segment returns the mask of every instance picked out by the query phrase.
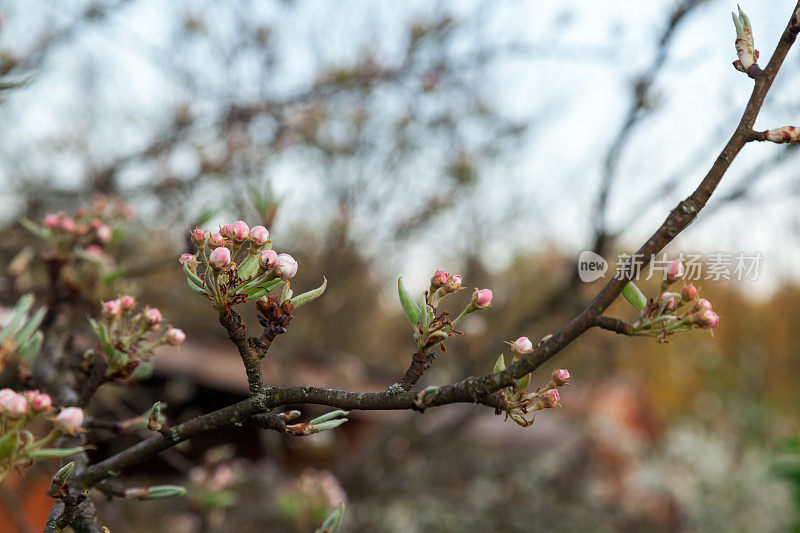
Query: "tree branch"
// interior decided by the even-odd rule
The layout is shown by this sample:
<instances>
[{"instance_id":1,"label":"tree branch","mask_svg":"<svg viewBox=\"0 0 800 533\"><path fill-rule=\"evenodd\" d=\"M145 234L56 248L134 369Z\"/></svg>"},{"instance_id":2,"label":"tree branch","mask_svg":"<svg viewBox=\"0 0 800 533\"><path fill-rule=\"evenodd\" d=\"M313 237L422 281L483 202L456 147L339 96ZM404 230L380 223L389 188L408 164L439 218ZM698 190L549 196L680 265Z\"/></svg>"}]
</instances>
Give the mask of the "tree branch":
<instances>
[{"instance_id":1,"label":"tree branch","mask_svg":"<svg viewBox=\"0 0 800 533\"><path fill-rule=\"evenodd\" d=\"M665 221L636 253L641 260L628 265L604 287L580 314L529 353L503 371L478 377L470 377L439 388L426 395L425 406L437 406L461 402L480 403L498 408L503 408L503 401L495 392L536 369L558 353L592 326L626 329L611 319L601 315L618 296L624 287L649 261L651 256L659 252L693 221L706 204L735 157L748 142L754 140L753 126L765 98L780 68L800 29L800 1L798 1L791 18L766 68L755 76L755 86L737 128L696 190L673 209ZM285 404L320 404L349 410L358 409L365 410L422 409L415 402L419 395L408 392L394 394L387 392L361 393L313 387L266 387L263 394L191 420L172 429L169 436L157 435L139 443L89 468L78 478L83 486L88 487L147 459L163 450L203 432L244 423L256 415ZM227 327L224 316L220 320L241 352L247 352L242 346L249 347L240 316L230 313L232 329ZM263 419L257 418L254 423L261 423ZM260 383L260 365L257 374Z\"/></svg>"}]
</instances>

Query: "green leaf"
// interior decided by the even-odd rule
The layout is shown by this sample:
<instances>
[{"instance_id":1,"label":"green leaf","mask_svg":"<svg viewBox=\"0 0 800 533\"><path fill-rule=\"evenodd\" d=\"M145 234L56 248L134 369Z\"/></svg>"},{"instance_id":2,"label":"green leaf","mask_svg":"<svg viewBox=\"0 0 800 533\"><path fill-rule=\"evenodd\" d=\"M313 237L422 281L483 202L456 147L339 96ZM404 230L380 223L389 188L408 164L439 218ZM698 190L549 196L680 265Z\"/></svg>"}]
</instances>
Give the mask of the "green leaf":
<instances>
[{"instance_id":1,"label":"green leaf","mask_svg":"<svg viewBox=\"0 0 800 533\"><path fill-rule=\"evenodd\" d=\"M56 474L52 477L52 483L55 484L62 485L67 482L74 469L75 464L74 461L68 463L58 470Z\"/></svg>"},{"instance_id":2,"label":"green leaf","mask_svg":"<svg viewBox=\"0 0 800 533\"><path fill-rule=\"evenodd\" d=\"M238 270L238 274L241 279L245 280L249 278L255 274L258 270L259 266L259 260L258 255L254 255L249 257L239 266Z\"/></svg>"},{"instance_id":3,"label":"green leaf","mask_svg":"<svg viewBox=\"0 0 800 533\"><path fill-rule=\"evenodd\" d=\"M13 316L9 323L0 332L0 342L2 342L10 335L15 335L18 330L23 326L27 318L27 313L35 300L32 294L26 294L19 299L13 311Z\"/></svg>"},{"instance_id":4,"label":"green leaf","mask_svg":"<svg viewBox=\"0 0 800 533\"><path fill-rule=\"evenodd\" d=\"M336 533L339 529L341 525L345 508L344 503L340 503L338 507L323 520L315 531L315 533Z\"/></svg>"},{"instance_id":5,"label":"green leaf","mask_svg":"<svg viewBox=\"0 0 800 533\"><path fill-rule=\"evenodd\" d=\"M647 304L647 299L636 285L632 282L630 282L622 289L622 294L629 303L639 311L643 310Z\"/></svg>"},{"instance_id":6,"label":"green leaf","mask_svg":"<svg viewBox=\"0 0 800 533\"><path fill-rule=\"evenodd\" d=\"M501 372L501 371L505 370L506 367L503 354L500 354L500 355L495 364L493 369L493 373Z\"/></svg>"},{"instance_id":7,"label":"green leaf","mask_svg":"<svg viewBox=\"0 0 800 533\"><path fill-rule=\"evenodd\" d=\"M420 323L421 331L423 336L427 337L429 327L431 322L430 309L426 301L424 292L420 299L419 306L421 310Z\"/></svg>"},{"instance_id":8,"label":"green leaf","mask_svg":"<svg viewBox=\"0 0 800 533\"><path fill-rule=\"evenodd\" d=\"M420 308L405 288L401 276L398 280L398 293L400 302L404 313L411 325L414 326L418 324L421 312Z\"/></svg>"},{"instance_id":9,"label":"green leaf","mask_svg":"<svg viewBox=\"0 0 800 533\"><path fill-rule=\"evenodd\" d=\"M34 235L44 240L49 240L50 236L50 232L32 221L28 219L23 217L20 221L20 223L23 227Z\"/></svg>"},{"instance_id":10,"label":"green leaf","mask_svg":"<svg viewBox=\"0 0 800 533\"><path fill-rule=\"evenodd\" d=\"M46 308L40 308L28 321L20 331L15 336L15 342L17 346L24 344L34 333L41 323L46 313Z\"/></svg>"},{"instance_id":11,"label":"green leaf","mask_svg":"<svg viewBox=\"0 0 800 533\"><path fill-rule=\"evenodd\" d=\"M39 352L43 343L43 334L41 331L37 331L27 342L18 349L19 358L28 363L29 367L33 362L35 357Z\"/></svg>"},{"instance_id":12,"label":"green leaf","mask_svg":"<svg viewBox=\"0 0 800 533\"><path fill-rule=\"evenodd\" d=\"M72 448L68 448L60 449L56 448L48 449L39 449L28 452L27 456L32 459L40 459L55 458L68 457L85 451L85 447L76 447Z\"/></svg>"},{"instance_id":13,"label":"green leaf","mask_svg":"<svg viewBox=\"0 0 800 533\"><path fill-rule=\"evenodd\" d=\"M189 287L192 291L203 296L208 296L209 292L199 286L191 279L187 277L186 279Z\"/></svg>"},{"instance_id":14,"label":"green leaf","mask_svg":"<svg viewBox=\"0 0 800 533\"><path fill-rule=\"evenodd\" d=\"M307 292L299 295L291 299L291 301L294 305L295 308L299 307L318 298L323 294L325 290L327 285L327 281L324 276L322 285L317 288Z\"/></svg>"},{"instance_id":15,"label":"green leaf","mask_svg":"<svg viewBox=\"0 0 800 533\"><path fill-rule=\"evenodd\" d=\"M12 456L17 450L19 443L19 431L14 430L0 437L0 459L5 459Z\"/></svg>"},{"instance_id":16,"label":"green leaf","mask_svg":"<svg viewBox=\"0 0 800 533\"><path fill-rule=\"evenodd\" d=\"M344 417L349 415L349 411L335 410L320 416L308 422L313 425L323 422L327 421L340 416Z\"/></svg>"},{"instance_id":17,"label":"green leaf","mask_svg":"<svg viewBox=\"0 0 800 533\"><path fill-rule=\"evenodd\" d=\"M132 499L139 500L162 499L186 495L186 488L182 486L172 485L162 485L143 488L134 488L125 490L125 497Z\"/></svg>"}]
</instances>

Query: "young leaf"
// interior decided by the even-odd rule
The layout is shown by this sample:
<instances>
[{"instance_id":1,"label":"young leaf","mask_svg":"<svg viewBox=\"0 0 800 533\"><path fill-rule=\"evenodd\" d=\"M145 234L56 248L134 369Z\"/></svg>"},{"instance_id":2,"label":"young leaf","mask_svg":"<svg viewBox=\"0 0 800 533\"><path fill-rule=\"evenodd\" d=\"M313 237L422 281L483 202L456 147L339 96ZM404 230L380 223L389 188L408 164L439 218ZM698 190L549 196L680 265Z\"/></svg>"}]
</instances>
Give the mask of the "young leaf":
<instances>
[{"instance_id":1,"label":"young leaf","mask_svg":"<svg viewBox=\"0 0 800 533\"><path fill-rule=\"evenodd\" d=\"M419 307L405 288L402 282L401 276L398 280L398 292L400 303L405 315L411 324L413 326L417 324L419 320L421 311Z\"/></svg>"},{"instance_id":2,"label":"young leaf","mask_svg":"<svg viewBox=\"0 0 800 533\"><path fill-rule=\"evenodd\" d=\"M630 282L622 289L622 294L627 301L635 308L640 311L644 309L647 303L647 299L636 285L632 282Z\"/></svg>"},{"instance_id":3,"label":"young leaf","mask_svg":"<svg viewBox=\"0 0 800 533\"><path fill-rule=\"evenodd\" d=\"M340 503L338 507L323 520L315 531L315 533L336 533L340 528L345 508L344 503Z\"/></svg>"},{"instance_id":4,"label":"young leaf","mask_svg":"<svg viewBox=\"0 0 800 533\"><path fill-rule=\"evenodd\" d=\"M68 457L83 452L87 448L81 447L70 448L61 449L55 448L49 449L39 449L28 452L27 456L32 459L42 459L51 458Z\"/></svg>"},{"instance_id":5,"label":"young leaf","mask_svg":"<svg viewBox=\"0 0 800 533\"><path fill-rule=\"evenodd\" d=\"M502 371L506 368L503 354L500 354L500 355L496 362L494 366L493 371L495 373Z\"/></svg>"},{"instance_id":6,"label":"young leaf","mask_svg":"<svg viewBox=\"0 0 800 533\"><path fill-rule=\"evenodd\" d=\"M321 286L317 288L307 292L299 295L291 299L291 301L294 305L295 308L305 304L314 300L319 297L323 294L325 290L327 285L327 281L325 277L323 277L323 282Z\"/></svg>"},{"instance_id":7,"label":"young leaf","mask_svg":"<svg viewBox=\"0 0 800 533\"><path fill-rule=\"evenodd\" d=\"M11 431L0 438L0 459L5 459L14 454L18 447L19 443L19 431Z\"/></svg>"}]
</instances>

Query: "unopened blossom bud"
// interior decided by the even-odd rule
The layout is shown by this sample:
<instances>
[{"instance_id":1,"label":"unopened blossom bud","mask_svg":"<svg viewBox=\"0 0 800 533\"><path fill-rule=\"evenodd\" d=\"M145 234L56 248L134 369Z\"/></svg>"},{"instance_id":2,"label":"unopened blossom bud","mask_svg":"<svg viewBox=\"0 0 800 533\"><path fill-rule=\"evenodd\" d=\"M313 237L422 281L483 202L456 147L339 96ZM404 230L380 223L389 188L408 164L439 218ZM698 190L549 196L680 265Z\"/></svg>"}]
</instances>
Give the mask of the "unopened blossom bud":
<instances>
[{"instance_id":1,"label":"unopened blossom bud","mask_svg":"<svg viewBox=\"0 0 800 533\"><path fill-rule=\"evenodd\" d=\"M555 386L562 386L566 384L571 378L570 372L566 369L555 369L552 374L551 380Z\"/></svg>"},{"instance_id":2,"label":"unopened blossom bud","mask_svg":"<svg viewBox=\"0 0 800 533\"><path fill-rule=\"evenodd\" d=\"M711 329L716 328L719 324L719 316L715 312L710 309L704 309L695 315L694 322L702 327L707 329Z\"/></svg>"},{"instance_id":3,"label":"unopened blossom bud","mask_svg":"<svg viewBox=\"0 0 800 533\"><path fill-rule=\"evenodd\" d=\"M165 336L166 342L172 345L176 346L184 342L186 337L184 332L180 329L176 328L170 328L167 332Z\"/></svg>"},{"instance_id":4,"label":"unopened blossom bud","mask_svg":"<svg viewBox=\"0 0 800 533\"><path fill-rule=\"evenodd\" d=\"M531 341L528 337L523 336L514 341L511 345L512 351L516 354L521 355L529 353L533 350L533 345Z\"/></svg>"},{"instance_id":5,"label":"unopened blossom bud","mask_svg":"<svg viewBox=\"0 0 800 533\"><path fill-rule=\"evenodd\" d=\"M298 263L290 254L282 253L277 256L277 261L275 266L278 276L286 280L293 278L296 274L298 269Z\"/></svg>"},{"instance_id":6,"label":"unopened blossom bud","mask_svg":"<svg viewBox=\"0 0 800 533\"><path fill-rule=\"evenodd\" d=\"M107 225L103 225L95 230L97 239L101 244L105 244L109 242L112 238L113 232L112 228Z\"/></svg>"},{"instance_id":7,"label":"unopened blossom bud","mask_svg":"<svg viewBox=\"0 0 800 533\"><path fill-rule=\"evenodd\" d=\"M11 397L9 397L6 403L2 405L3 410L12 418L20 418L26 414L28 409L28 403L25 397L20 394L16 393Z\"/></svg>"},{"instance_id":8,"label":"unopened blossom bud","mask_svg":"<svg viewBox=\"0 0 800 533\"><path fill-rule=\"evenodd\" d=\"M63 432L74 435L79 431L84 421L84 413L82 409L77 407L68 407L63 409L55 418L55 424L57 428Z\"/></svg>"},{"instance_id":9,"label":"unopened blossom bud","mask_svg":"<svg viewBox=\"0 0 800 533\"><path fill-rule=\"evenodd\" d=\"M120 303L118 299L103 302L101 312L104 316L109 317L115 317L120 315L121 309Z\"/></svg>"},{"instance_id":10,"label":"unopened blossom bud","mask_svg":"<svg viewBox=\"0 0 800 533\"><path fill-rule=\"evenodd\" d=\"M240 242L245 240L248 237L250 230L249 226L243 221L236 221L232 226L230 232L230 236L235 240Z\"/></svg>"},{"instance_id":11,"label":"unopened blossom bud","mask_svg":"<svg viewBox=\"0 0 800 533\"><path fill-rule=\"evenodd\" d=\"M198 263L196 254L183 253L179 258L179 263L182 265L187 264L188 268L193 272L196 272L196 268Z\"/></svg>"},{"instance_id":12,"label":"unopened blossom bud","mask_svg":"<svg viewBox=\"0 0 800 533\"><path fill-rule=\"evenodd\" d=\"M85 224L81 223L76 223L75 232L76 233L82 236L87 234L88 233L88 229Z\"/></svg>"},{"instance_id":13,"label":"unopened blossom bud","mask_svg":"<svg viewBox=\"0 0 800 533\"><path fill-rule=\"evenodd\" d=\"M231 263L231 254L229 249L225 247L220 247L213 250L210 255L209 260L212 266L218 269L223 269L228 267Z\"/></svg>"},{"instance_id":14,"label":"unopened blossom bud","mask_svg":"<svg viewBox=\"0 0 800 533\"><path fill-rule=\"evenodd\" d=\"M162 315L159 309L155 308L146 308L143 313L143 317L146 324L153 326L159 324L162 320Z\"/></svg>"},{"instance_id":15,"label":"unopened blossom bud","mask_svg":"<svg viewBox=\"0 0 800 533\"><path fill-rule=\"evenodd\" d=\"M60 222L60 229L67 233L71 233L75 231L76 225L73 219L69 217L63 217Z\"/></svg>"},{"instance_id":16,"label":"unopened blossom bud","mask_svg":"<svg viewBox=\"0 0 800 533\"><path fill-rule=\"evenodd\" d=\"M279 256L277 252L273 250L266 250L259 253L259 261L261 266L266 270L270 270L275 267L278 261Z\"/></svg>"},{"instance_id":17,"label":"unopened blossom bud","mask_svg":"<svg viewBox=\"0 0 800 533\"><path fill-rule=\"evenodd\" d=\"M34 390L32 391L26 391L25 394L28 404L34 411L41 412L46 412L50 410L52 406L52 398L47 394Z\"/></svg>"},{"instance_id":18,"label":"unopened blossom bud","mask_svg":"<svg viewBox=\"0 0 800 533\"><path fill-rule=\"evenodd\" d=\"M473 295L472 299L472 303L477 309L482 310L487 308L491 306L493 295L491 289L476 289Z\"/></svg>"},{"instance_id":19,"label":"unopened blossom bud","mask_svg":"<svg viewBox=\"0 0 800 533\"><path fill-rule=\"evenodd\" d=\"M447 272L441 270L437 270L431 279L431 290L434 291L439 288L443 286L447 283L449 277Z\"/></svg>"},{"instance_id":20,"label":"unopened blossom bud","mask_svg":"<svg viewBox=\"0 0 800 533\"><path fill-rule=\"evenodd\" d=\"M785 126L780 128L770 130L766 132L766 140L776 143L800 143L800 127Z\"/></svg>"},{"instance_id":21,"label":"unopened blossom bud","mask_svg":"<svg viewBox=\"0 0 800 533\"><path fill-rule=\"evenodd\" d=\"M684 276L685 271L683 263L680 260L676 260L669 263L666 267L664 271L664 279L670 282L674 282Z\"/></svg>"},{"instance_id":22,"label":"unopened blossom bud","mask_svg":"<svg viewBox=\"0 0 800 533\"><path fill-rule=\"evenodd\" d=\"M193 243L199 247L205 242L205 231L199 228L195 228L191 233L191 239Z\"/></svg>"},{"instance_id":23,"label":"unopened blossom bud","mask_svg":"<svg viewBox=\"0 0 800 533\"><path fill-rule=\"evenodd\" d=\"M458 274L454 275L448 276L447 283L446 282L448 292L454 292L460 290L462 286L462 277Z\"/></svg>"},{"instance_id":24,"label":"unopened blossom bud","mask_svg":"<svg viewBox=\"0 0 800 533\"><path fill-rule=\"evenodd\" d=\"M550 408L554 407L559 404L560 399L560 395L557 389L553 388L543 392L539 394L541 401L540 403L542 408Z\"/></svg>"},{"instance_id":25,"label":"unopened blossom bud","mask_svg":"<svg viewBox=\"0 0 800 533\"><path fill-rule=\"evenodd\" d=\"M270 237L269 232L264 226L258 225L250 229L249 235L249 239L257 246L262 246L266 244L270 241Z\"/></svg>"},{"instance_id":26,"label":"unopened blossom bud","mask_svg":"<svg viewBox=\"0 0 800 533\"><path fill-rule=\"evenodd\" d=\"M120 305L123 311L129 311L135 308L136 304L135 298L130 295L125 295L121 297L120 296L119 301Z\"/></svg>"},{"instance_id":27,"label":"unopened blossom bud","mask_svg":"<svg viewBox=\"0 0 800 533\"><path fill-rule=\"evenodd\" d=\"M84 218L88 216L88 209L84 207L83 207L76 209L76 217L80 218Z\"/></svg>"},{"instance_id":28,"label":"unopened blossom bud","mask_svg":"<svg viewBox=\"0 0 800 533\"><path fill-rule=\"evenodd\" d=\"M97 218L96 218L92 220L90 224L92 229L96 231L97 230L102 226L104 225L104 223L101 219Z\"/></svg>"},{"instance_id":29,"label":"unopened blossom bud","mask_svg":"<svg viewBox=\"0 0 800 533\"><path fill-rule=\"evenodd\" d=\"M13 398L16 393L15 391L9 388L0 389L0 406L4 405L12 398Z\"/></svg>"},{"instance_id":30,"label":"unopened blossom bud","mask_svg":"<svg viewBox=\"0 0 800 533\"><path fill-rule=\"evenodd\" d=\"M712 309L712 305L708 300L703 298L703 299L698 300L698 301L692 309L693 312Z\"/></svg>"},{"instance_id":31,"label":"unopened blossom bud","mask_svg":"<svg viewBox=\"0 0 800 533\"><path fill-rule=\"evenodd\" d=\"M225 245L225 237L220 233L213 233L209 239L209 244L212 248L216 248L221 247Z\"/></svg>"},{"instance_id":32,"label":"unopened blossom bud","mask_svg":"<svg viewBox=\"0 0 800 533\"><path fill-rule=\"evenodd\" d=\"M92 244L87 246L85 250L86 254L95 259L100 260L105 259L106 255L102 248L96 244Z\"/></svg>"},{"instance_id":33,"label":"unopened blossom bud","mask_svg":"<svg viewBox=\"0 0 800 533\"><path fill-rule=\"evenodd\" d=\"M221 234L226 237L230 237L231 235L232 228L232 224L227 224L222 226L221 225L220 232Z\"/></svg>"},{"instance_id":34,"label":"unopened blossom bud","mask_svg":"<svg viewBox=\"0 0 800 533\"><path fill-rule=\"evenodd\" d=\"M682 298L682 302L686 302L694 300L697 296L698 292L697 288L694 285L691 284L684 286L681 292Z\"/></svg>"},{"instance_id":35,"label":"unopened blossom bud","mask_svg":"<svg viewBox=\"0 0 800 533\"><path fill-rule=\"evenodd\" d=\"M54 229L59 226L60 222L60 217L55 214L48 214L44 216L43 222L46 227L50 229Z\"/></svg>"},{"instance_id":36,"label":"unopened blossom bud","mask_svg":"<svg viewBox=\"0 0 800 533\"><path fill-rule=\"evenodd\" d=\"M665 292L660 295L659 301L659 305L662 306L664 311L672 311L677 307L680 302L680 295L673 293L669 292Z\"/></svg>"}]
</instances>

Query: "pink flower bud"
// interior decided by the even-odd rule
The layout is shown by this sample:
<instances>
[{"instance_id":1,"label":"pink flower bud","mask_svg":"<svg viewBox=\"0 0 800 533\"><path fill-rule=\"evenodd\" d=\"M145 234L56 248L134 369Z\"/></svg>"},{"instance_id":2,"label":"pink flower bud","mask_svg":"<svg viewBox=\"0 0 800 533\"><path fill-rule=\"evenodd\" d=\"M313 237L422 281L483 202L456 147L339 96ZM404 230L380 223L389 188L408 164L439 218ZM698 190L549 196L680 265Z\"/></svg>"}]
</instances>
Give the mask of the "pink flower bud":
<instances>
[{"instance_id":1,"label":"pink flower bud","mask_svg":"<svg viewBox=\"0 0 800 533\"><path fill-rule=\"evenodd\" d=\"M52 406L52 400L50 395L34 390L24 392L24 395L28 402L28 405L34 410L38 412L46 412L50 410Z\"/></svg>"},{"instance_id":2,"label":"pink flower bud","mask_svg":"<svg viewBox=\"0 0 800 533\"><path fill-rule=\"evenodd\" d=\"M54 422L57 428L63 432L75 435L80 429L84 420L84 413L82 409L77 407L68 407L61 410L61 411L56 417Z\"/></svg>"},{"instance_id":3,"label":"pink flower bud","mask_svg":"<svg viewBox=\"0 0 800 533\"><path fill-rule=\"evenodd\" d=\"M686 302L694 300L697 296L698 292L697 288L694 285L691 284L684 286L681 292L682 296L682 302Z\"/></svg>"},{"instance_id":4,"label":"pink flower bud","mask_svg":"<svg viewBox=\"0 0 800 533\"><path fill-rule=\"evenodd\" d=\"M121 309L120 303L118 299L105 302L102 305L101 312L104 316L111 317L115 317L120 315Z\"/></svg>"},{"instance_id":5,"label":"pink flower bud","mask_svg":"<svg viewBox=\"0 0 800 533\"><path fill-rule=\"evenodd\" d=\"M212 266L218 269L223 269L228 267L231 263L231 254L229 249L225 247L220 247L213 250L210 256L209 260Z\"/></svg>"},{"instance_id":6,"label":"pink flower bud","mask_svg":"<svg viewBox=\"0 0 800 533\"><path fill-rule=\"evenodd\" d=\"M9 388L0 389L0 407L6 404L16 393L16 392Z\"/></svg>"},{"instance_id":7,"label":"pink flower bud","mask_svg":"<svg viewBox=\"0 0 800 533\"><path fill-rule=\"evenodd\" d=\"M87 246L85 250L86 254L95 259L100 260L105 259L105 253L101 247L96 244L92 244Z\"/></svg>"},{"instance_id":8,"label":"pink flower bud","mask_svg":"<svg viewBox=\"0 0 800 533\"><path fill-rule=\"evenodd\" d=\"M64 232L71 233L75 231L76 225L72 218L68 217L63 217L60 222L60 227Z\"/></svg>"},{"instance_id":9,"label":"pink flower bud","mask_svg":"<svg viewBox=\"0 0 800 533\"><path fill-rule=\"evenodd\" d=\"M674 260L667 265L664 271L664 275L666 280L670 282L673 282L683 277L685 272L684 266L682 262L678 260Z\"/></svg>"},{"instance_id":10,"label":"pink flower bud","mask_svg":"<svg viewBox=\"0 0 800 533\"><path fill-rule=\"evenodd\" d=\"M205 231L199 228L195 228L191 233L191 239L194 244L200 246L204 243L205 239Z\"/></svg>"},{"instance_id":11,"label":"pink flower bud","mask_svg":"<svg viewBox=\"0 0 800 533\"><path fill-rule=\"evenodd\" d=\"M212 248L216 248L221 247L225 245L225 237L220 233L215 233L210 236L209 243Z\"/></svg>"},{"instance_id":12,"label":"pink flower bud","mask_svg":"<svg viewBox=\"0 0 800 533\"><path fill-rule=\"evenodd\" d=\"M712 305L708 300L703 298L703 299L698 300L696 304L693 307L691 311L696 312L704 310L710 310L712 309Z\"/></svg>"},{"instance_id":13,"label":"pink flower bud","mask_svg":"<svg viewBox=\"0 0 800 533\"><path fill-rule=\"evenodd\" d=\"M715 312L710 309L704 309L697 314L695 320L697 324L704 328L711 329L716 328L719 323L719 316Z\"/></svg>"},{"instance_id":14,"label":"pink flower bud","mask_svg":"<svg viewBox=\"0 0 800 533\"><path fill-rule=\"evenodd\" d=\"M447 285L450 292L454 292L460 289L462 285L462 277L456 274L448 277Z\"/></svg>"},{"instance_id":15,"label":"pink flower bud","mask_svg":"<svg viewBox=\"0 0 800 533\"><path fill-rule=\"evenodd\" d=\"M431 288L434 290L440 288L446 284L448 280L448 276L447 272L441 270L437 270L431 279Z\"/></svg>"},{"instance_id":16,"label":"pink flower bud","mask_svg":"<svg viewBox=\"0 0 800 533\"><path fill-rule=\"evenodd\" d=\"M143 317L146 324L153 326L159 324L162 320L162 315L159 309L155 308L146 308L143 313Z\"/></svg>"},{"instance_id":17,"label":"pink flower bud","mask_svg":"<svg viewBox=\"0 0 800 533\"><path fill-rule=\"evenodd\" d=\"M533 349L533 345L528 337L523 336L519 338L511 344L512 350L515 353L520 355L530 353Z\"/></svg>"},{"instance_id":18,"label":"pink flower bud","mask_svg":"<svg viewBox=\"0 0 800 533\"><path fill-rule=\"evenodd\" d=\"M480 289L473 292L472 302L475 307L480 310L485 309L491 306L493 295L491 289Z\"/></svg>"},{"instance_id":19,"label":"pink flower bud","mask_svg":"<svg viewBox=\"0 0 800 533\"><path fill-rule=\"evenodd\" d=\"M55 214L48 214L44 216L43 222L46 227L50 229L54 229L58 227L60 223L60 217Z\"/></svg>"},{"instance_id":20,"label":"pink flower bud","mask_svg":"<svg viewBox=\"0 0 800 533\"><path fill-rule=\"evenodd\" d=\"M232 226L231 224L227 224L223 226L222 226L219 233L226 237L230 237L231 236Z\"/></svg>"},{"instance_id":21,"label":"pink flower bud","mask_svg":"<svg viewBox=\"0 0 800 533\"><path fill-rule=\"evenodd\" d=\"M76 217L80 218L84 218L88 216L88 211L86 208L82 207L76 210Z\"/></svg>"},{"instance_id":22,"label":"pink flower bud","mask_svg":"<svg viewBox=\"0 0 800 533\"><path fill-rule=\"evenodd\" d=\"M665 292L660 295L659 301L659 305L662 306L663 305L664 311L671 311L676 308L680 301L680 296L675 293Z\"/></svg>"},{"instance_id":23,"label":"pink flower bud","mask_svg":"<svg viewBox=\"0 0 800 533\"><path fill-rule=\"evenodd\" d=\"M76 226L75 231L77 234L82 236L87 234L88 233L88 229L85 224L81 223L77 223Z\"/></svg>"},{"instance_id":24,"label":"pink flower bud","mask_svg":"<svg viewBox=\"0 0 800 533\"><path fill-rule=\"evenodd\" d=\"M103 225L96 229L96 233L97 239L101 244L105 244L109 242L112 238L113 232L112 228L107 225Z\"/></svg>"},{"instance_id":25,"label":"pink flower bud","mask_svg":"<svg viewBox=\"0 0 800 533\"><path fill-rule=\"evenodd\" d=\"M273 250L266 250L259 253L259 261L262 267L267 270L271 270L277 264L279 255Z\"/></svg>"},{"instance_id":26,"label":"pink flower bud","mask_svg":"<svg viewBox=\"0 0 800 533\"><path fill-rule=\"evenodd\" d=\"M196 257L193 254L185 253L179 257L179 263L182 265L189 261L190 261Z\"/></svg>"},{"instance_id":27,"label":"pink flower bud","mask_svg":"<svg viewBox=\"0 0 800 533\"><path fill-rule=\"evenodd\" d=\"M9 397L6 403L2 405L3 410L12 418L20 418L26 414L28 409L28 403L25 397L21 394L15 393L13 396Z\"/></svg>"},{"instance_id":28,"label":"pink flower bud","mask_svg":"<svg viewBox=\"0 0 800 533\"><path fill-rule=\"evenodd\" d=\"M97 230L102 226L104 225L104 223L101 219L97 218L96 218L92 220L90 224L92 229L96 231Z\"/></svg>"},{"instance_id":29,"label":"pink flower bud","mask_svg":"<svg viewBox=\"0 0 800 533\"><path fill-rule=\"evenodd\" d=\"M250 230L249 226L243 221L236 221L232 226L230 232L230 236L235 240L240 242L245 240L248 237Z\"/></svg>"},{"instance_id":30,"label":"pink flower bud","mask_svg":"<svg viewBox=\"0 0 800 533\"><path fill-rule=\"evenodd\" d=\"M278 276L285 280L291 279L296 275L298 268L298 263L290 254L282 253L277 256L276 271Z\"/></svg>"},{"instance_id":31,"label":"pink flower bud","mask_svg":"<svg viewBox=\"0 0 800 533\"><path fill-rule=\"evenodd\" d=\"M119 301L120 305L123 311L129 311L135 308L136 304L135 298L129 295L125 295L121 297L120 296Z\"/></svg>"},{"instance_id":32,"label":"pink flower bud","mask_svg":"<svg viewBox=\"0 0 800 533\"><path fill-rule=\"evenodd\" d=\"M184 342L186 337L184 332L180 329L176 328L170 328L167 332L165 336L166 341L170 344L176 346Z\"/></svg>"},{"instance_id":33,"label":"pink flower bud","mask_svg":"<svg viewBox=\"0 0 800 533\"><path fill-rule=\"evenodd\" d=\"M249 239L257 246L262 246L266 244L270 241L270 237L269 232L264 226L258 225L250 229L249 235Z\"/></svg>"},{"instance_id":34,"label":"pink flower bud","mask_svg":"<svg viewBox=\"0 0 800 533\"><path fill-rule=\"evenodd\" d=\"M542 407L549 408L554 407L559 404L560 399L560 395L557 389L549 389L539 395L542 401Z\"/></svg>"},{"instance_id":35,"label":"pink flower bud","mask_svg":"<svg viewBox=\"0 0 800 533\"><path fill-rule=\"evenodd\" d=\"M553 383L557 386L562 386L566 384L571 378L570 372L566 369L555 369L552 374L552 379Z\"/></svg>"}]
</instances>

